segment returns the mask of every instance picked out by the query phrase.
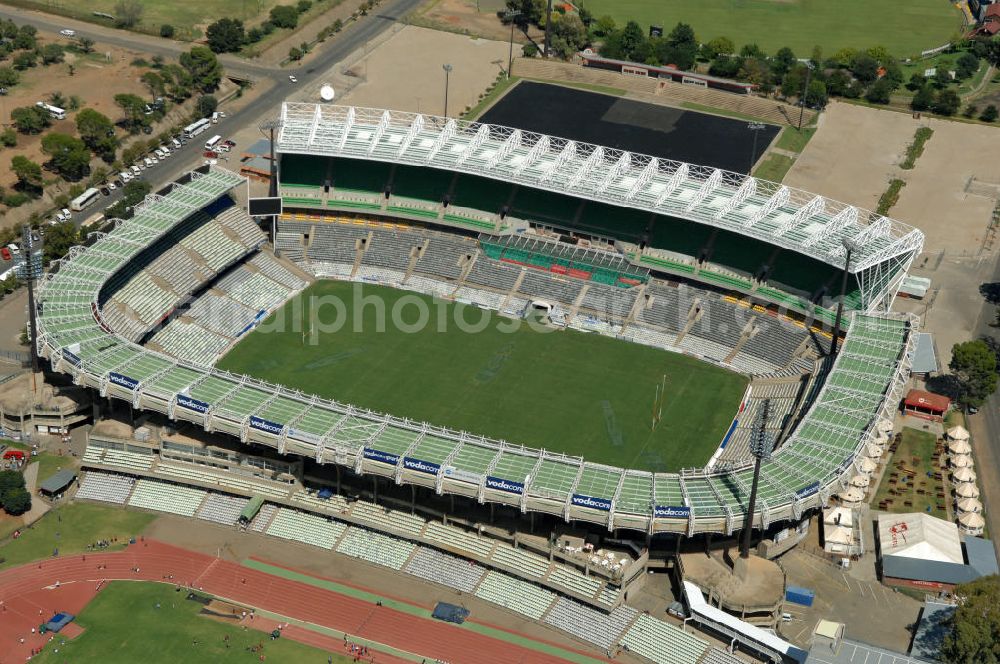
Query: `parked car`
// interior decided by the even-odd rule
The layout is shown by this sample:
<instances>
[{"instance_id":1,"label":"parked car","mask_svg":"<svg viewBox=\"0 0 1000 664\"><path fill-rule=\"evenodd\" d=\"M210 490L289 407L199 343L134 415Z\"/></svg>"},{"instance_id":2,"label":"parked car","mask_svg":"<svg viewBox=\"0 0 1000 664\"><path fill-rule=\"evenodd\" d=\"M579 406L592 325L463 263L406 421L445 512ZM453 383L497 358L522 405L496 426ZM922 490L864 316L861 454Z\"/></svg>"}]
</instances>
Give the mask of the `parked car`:
<instances>
[{"instance_id":1,"label":"parked car","mask_svg":"<svg viewBox=\"0 0 1000 664\"><path fill-rule=\"evenodd\" d=\"M58 212L56 216L59 221L65 221L71 218L71 211L65 208Z\"/></svg>"},{"instance_id":2,"label":"parked car","mask_svg":"<svg viewBox=\"0 0 1000 664\"><path fill-rule=\"evenodd\" d=\"M178 137L177 139L176 137L170 140L172 144L175 149L180 149L182 146L182 144Z\"/></svg>"},{"instance_id":3,"label":"parked car","mask_svg":"<svg viewBox=\"0 0 1000 664\"><path fill-rule=\"evenodd\" d=\"M59 31L62 36L69 37L73 37L76 35L75 30L69 29L64 29Z\"/></svg>"},{"instance_id":4,"label":"parked car","mask_svg":"<svg viewBox=\"0 0 1000 664\"><path fill-rule=\"evenodd\" d=\"M107 186L108 186L108 189L112 191L116 190L120 183L121 182L115 181L110 181Z\"/></svg>"},{"instance_id":5,"label":"parked car","mask_svg":"<svg viewBox=\"0 0 1000 664\"><path fill-rule=\"evenodd\" d=\"M8 247L4 246L5 247L0 247L0 257L5 261L12 261L12 254Z\"/></svg>"},{"instance_id":6,"label":"parked car","mask_svg":"<svg viewBox=\"0 0 1000 664\"><path fill-rule=\"evenodd\" d=\"M145 157L144 160L145 167L148 168L152 167L156 162L150 157Z\"/></svg>"},{"instance_id":7,"label":"parked car","mask_svg":"<svg viewBox=\"0 0 1000 664\"><path fill-rule=\"evenodd\" d=\"M110 194L110 190L108 186L102 186L99 190L101 194L105 196L109 196Z\"/></svg>"},{"instance_id":8,"label":"parked car","mask_svg":"<svg viewBox=\"0 0 1000 664\"><path fill-rule=\"evenodd\" d=\"M203 153L203 157L210 158L217 158L218 156L217 152L209 150L208 150Z\"/></svg>"},{"instance_id":9,"label":"parked car","mask_svg":"<svg viewBox=\"0 0 1000 664\"><path fill-rule=\"evenodd\" d=\"M236 142L230 139L228 139L223 142L223 145L225 145L231 148L236 146Z\"/></svg>"},{"instance_id":10,"label":"parked car","mask_svg":"<svg viewBox=\"0 0 1000 664\"><path fill-rule=\"evenodd\" d=\"M131 165L130 169L133 175L133 177L139 177L141 173L141 168L137 165Z\"/></svg>"},{"instance_id":11,"label":"parked car","mask_svg":"<svg viewBox=\"0 0 1000 664\"><path fill-rule=\"evenodd\" d=\"M10 253L16 256L20 253L20 249L17 244L13 243L9 243L6 247Z\"/></svg>"},{"instance_id":12,"label":"parked car","mask_svg":"<svg viewBox=\"0 0 1000 664\"><path fill-rule=\"evenodd\" d=\"M293 83L297 83L297 78L293 75L289 75L288 77L290 82Z\"/></svg>"}]
</instances>

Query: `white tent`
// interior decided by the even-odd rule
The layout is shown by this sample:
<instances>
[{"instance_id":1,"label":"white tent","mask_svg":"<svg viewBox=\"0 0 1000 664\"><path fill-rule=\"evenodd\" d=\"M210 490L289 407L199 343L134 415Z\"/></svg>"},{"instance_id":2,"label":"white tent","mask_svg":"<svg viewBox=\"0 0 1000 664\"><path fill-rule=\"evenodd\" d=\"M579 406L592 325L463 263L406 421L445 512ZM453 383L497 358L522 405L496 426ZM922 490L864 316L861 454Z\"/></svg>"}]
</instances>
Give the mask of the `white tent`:
<instances>
[{"instance_id":1,"label":"white tent","mask_svg":"<svg viewBox=\"0 0 1000 664\"><path fill-rule=\"evenodd\" d=\"M878 519L879 540L883 557L892 555L931 561L946 562L964 565L964 560L959 533L954 523L933 517L924 513L909 513L905 514L881 514Z\"/></svg>"},{"instance_id":2,"label":"white tent","mask_svg":"<svg viewBox=\"0 0 1000 664\"><path fill-rule=\"evenodd\" d=\"M870 443L866 445L865 450L867 456L873 459L879 459L883 454L883 450L877 445Z\"/></svg>"},{"instance_id":3,"label":"white tent","mask_svg":"<svg viewBox=\"0 0 1000 664\"><path fill-rule=\"evenodd\" d=\"M954 468L970 468L974 466L974 462L971 456L967 454L952 454L949 459L949 464Z\"/></svg>"},{"instance_id":4,"label":"white tent","mask_svg":"<svg viewBox=\"0 0 1000 664\"><path fill-rule=\"evenodd\" d=\"M953 472L952 476L954 481L961 483L968 482L976 482L976 473L967 467L965 468L960 468Z\"/></svg>"},{"instance_id":5,"label":"white tent","mask_svg":"<svg viewBox=\"0 0 1000 664\"><path fill-rule=\"evenodd\" d=\"M824 523L836 526L852 527L854 523L854 510L842 506L838 506L824 511Z\"/></svg>"},{"instance_id":6,"label":"white tent","mask_svg":"<svg viewBox=\"0 0 1000 664\"><path fill-rule=\"evenodd\" d=\"M982 504L977 498L962 498L957 503L958 508L961 512L972 513L981 512L983 508Z\"/></svg>"},{"instance_id":7,"label":"white tent","mask_svg":"<svg viewBox=\"0 0 1000 664\"><path fill-rule=\"evenodd\" d=\"M850 485L861 488L865 488L869 486L870 482L869 477L862 474L858 474L853 477L850 481Z\"/></svg>"},{"instance_id":8,"label":"white tent","mask_svg":"<svg viewBox=\"0 0 1000 664\"><path fill-rule=\"evenodd\" d=\"M875 461L869 458L862 458L858 463L859 468L861 472L871 474L877 469L878 465Z\"/></svg>"},{"instance_id":9,"label":"white tent","mask_svg":"<svg viewBox=\"0 0 1000 664\"><path fill-rule=\"evenodd\" d=\"M824 533L824 540L825 544L836 544L848 546L853 543L853 532L851 528L840 526L826 526Z\"/></svg>"},{"instance_id":10,"label":"white tent","mask_svg":"<svg viewBox=\"0 0 1000 664\"><path fill-rule=\"evenodd\" d=\"M968 440L969 436L969 432L962 426L958 425L947 430L947 435L949 439L954 440Z\"/></svg>"},{"instance_id":11,"label":"white tent","mask_svg":"<svg viewBox=\"0 0 1000 664\"><path fill-rule=\"evenodd\" d=\"M842 501L846 503L856 503L861 502L864 498L864 493L862 490L855 487L850 487L849 489L839 494Z\"/></svg>"},{"instance_id":12,"label":"white tent","mask_svg":"<svg viewBox=\"0 0 1000 664\"><path fill-rule=\"evenodd\" d=\"M971 446L967 440L951 440L948 445L950 452L957 454L970 454L972 450Z\"/></svg>"},{"instance_id":13,"label":"white tent","mask_svg":"<svg viewBox=\"0 0 1000 664\"><path fill-rule=\"evenodd\" d=\"M892 421L888 419L883 419L878 422L877 429L878 431L887 435L891 434L893 430L894 426Z\"/></svg>"},{"instance_id":14,"label":"white tent","mask_svg":"<svg viewBox=\"0 0 1000 664\"><path fill-rule=\"evenodd\" d=\"M955 493L959 498L978 498L980 494L978 487L973 483L961 483L956 486Z\"/></svg>"},{"instance_id":15,"label":"white tent","mask_svg":"<svg viewBox=\"0 0 1000 664\"><path fill-rule=\"evenodd\" d=\"M958 520L962 530L969 534L977 535L982 533L985 525L985 520L980 514L969 512L961 515Z\"/></svg>"}]
</instances>

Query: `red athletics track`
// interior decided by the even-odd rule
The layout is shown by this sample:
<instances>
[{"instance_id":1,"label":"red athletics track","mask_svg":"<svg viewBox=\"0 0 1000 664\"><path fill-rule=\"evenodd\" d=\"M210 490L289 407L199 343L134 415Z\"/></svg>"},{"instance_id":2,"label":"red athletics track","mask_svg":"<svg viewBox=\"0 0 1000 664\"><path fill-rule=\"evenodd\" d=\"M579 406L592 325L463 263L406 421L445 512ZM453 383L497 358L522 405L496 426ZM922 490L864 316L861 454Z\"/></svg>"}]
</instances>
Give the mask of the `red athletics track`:
<instances>
[{"instance_id":1,"label":"red athletics track","mask_svg":"<svg viewBox=\"0 0 1000 664\"><path fill-rule=\"evenodd\" d=\"M144 580L190 586L231 601L384 644L403 651L456 664L564 664L566 660L440 622L422 618L294 580L290 580L152 540L145 540L116 553L93 553L51 559L0 571L0 664L23 662L32 648L43 647L48 638L30 631L58 610L78 614L97 592L104 580ZM342 642L332 638L329 646L325 636L290 625L287 636L326 648L339 643L342 652ZM385 653L377 653L377 663L402 661Z\"/></svg>"}]
</instances>

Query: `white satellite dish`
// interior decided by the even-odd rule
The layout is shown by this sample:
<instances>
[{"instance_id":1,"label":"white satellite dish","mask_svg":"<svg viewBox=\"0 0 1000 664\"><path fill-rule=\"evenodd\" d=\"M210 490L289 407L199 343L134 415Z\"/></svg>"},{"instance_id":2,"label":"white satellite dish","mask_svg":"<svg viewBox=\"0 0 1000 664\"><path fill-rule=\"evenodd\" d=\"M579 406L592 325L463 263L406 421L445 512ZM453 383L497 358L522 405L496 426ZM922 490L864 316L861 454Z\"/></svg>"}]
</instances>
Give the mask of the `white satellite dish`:
<instances>
[{"instance_id":1,"label":"white satellite dish","mask_svg":"<svg viewBox=\"0 0 1000 664\"><path fill-rule=\"evenodd\" d=\"M335 96L335 91L333 87L328 84L324 84L321 88L319 93L322 101L326 102L330 102L334 100Z\"/></svg>"}]
</instances>

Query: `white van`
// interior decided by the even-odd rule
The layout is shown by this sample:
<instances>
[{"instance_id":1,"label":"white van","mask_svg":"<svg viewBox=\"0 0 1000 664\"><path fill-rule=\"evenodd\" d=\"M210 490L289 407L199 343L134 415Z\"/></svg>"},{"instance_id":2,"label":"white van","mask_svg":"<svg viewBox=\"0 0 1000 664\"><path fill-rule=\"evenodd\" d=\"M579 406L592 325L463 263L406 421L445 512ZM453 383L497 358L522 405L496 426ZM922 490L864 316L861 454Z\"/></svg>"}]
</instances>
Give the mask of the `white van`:
<instances>
[{"instance_id":1,"label":"white van","mask_svg":"<svg viewBox=\"0 0 1000 664\"><path fill-rule=\"evenodd\" d=\"M179 149L182 147L182 143L176 138L170 139L172 144L174 148L175 149Z\"/></svg>"},{"instance_id":2,"label":"white van","mask_svg":"<svg viewBox=\"0 0 1000 664\"><path fill-rule=\"evenodd\" d=\"M130 168L134 178L138 178L141 174L141 170L139 166L137 165L132 165Z\"/></svg>"},{"instance_id":3,"label":"white van","mask_svg":"<svg viewBox=\"0 0 1000 664\"><path fill-rule=\"evenodd\" d=\"M213 113L211 117L211 123L213 124L217 124L220 118L220 113L218 112L213 112Z\"/></svg>"},{"instance_id":4,"label":"white van","mask_svg":"<svg viewBox=\"0 0 1000 664\"><path fill-rule=\"evenodd\" d=\"M154 164L155 162L149 157L145 157L143 162L146 168L151 168Z\"/></svg>"},{"instance_id":5,"label":"white van","mask_svg":"<svg viewBox=\"0 0 1000 664\"><path fill-rule=\"evenodd\" d=\"M119 177L124 184L128 182L133 178L132 174L128 171L124 171L119 173Z\"/></svg>"}]
</instances>

